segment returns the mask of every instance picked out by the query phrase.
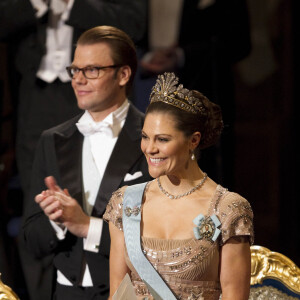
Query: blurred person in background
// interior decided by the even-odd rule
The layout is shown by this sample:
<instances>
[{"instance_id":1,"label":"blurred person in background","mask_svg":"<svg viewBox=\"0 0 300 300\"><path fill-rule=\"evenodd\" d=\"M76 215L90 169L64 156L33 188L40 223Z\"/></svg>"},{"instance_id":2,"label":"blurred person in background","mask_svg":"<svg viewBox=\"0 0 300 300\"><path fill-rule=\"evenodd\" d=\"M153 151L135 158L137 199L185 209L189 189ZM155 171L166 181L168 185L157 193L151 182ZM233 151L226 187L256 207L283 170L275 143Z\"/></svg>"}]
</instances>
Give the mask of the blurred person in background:
<instances>
[{"instance_id":1,"label":"blurred person in background","mask_svg":"<svg viewBox=\"0 0 300 300\"><path fill-rule=\"evenodd\" d=\"M235 101L233 71L234 64L246 57L250 53L251 47L247 0L149 0L149 7L147 37L140 49L140 67L136 76L135 98L134 103L141 111L145 111L152 86L155 84L156 76L166 71L174 71L186 88L200 90L210 99L222 107L224 123L224 132L219 142L214 146L203 151L200 158L201 162L212 178L230 188L234 188L234 164L235 136L234 130L235 116Z\"/></svg>"}]
</instances>

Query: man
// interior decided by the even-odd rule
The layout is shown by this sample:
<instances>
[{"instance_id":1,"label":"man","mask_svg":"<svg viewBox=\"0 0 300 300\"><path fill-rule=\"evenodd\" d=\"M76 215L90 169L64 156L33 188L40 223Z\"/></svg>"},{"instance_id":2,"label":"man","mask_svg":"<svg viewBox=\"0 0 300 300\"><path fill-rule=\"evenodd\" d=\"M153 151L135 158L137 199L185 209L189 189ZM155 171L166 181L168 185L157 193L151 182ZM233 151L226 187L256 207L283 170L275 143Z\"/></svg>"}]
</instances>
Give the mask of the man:
<instances>
[{"instance_id":1,"label":"man","mask_svg":"<svg viewBox=\"0 0 300 300\"><path fill-rule=\"evenodd\" d=\"M116 0L112 1L100 0L0 0L0 41L7 43L8 49L10 93L17 107L14 112L17 121L16 128L17 132L16 145L17 174L22 188L24 209L30 199L29 194L31 173L35 150L40 136L43 131L75 116L80 113L65 66L70 65L73 58L75 44L79 36L86 30L92 27L103 25L115 26L126 32L137 43L144 35L146 23L147 5L147 0ZM40 260L34 260L26 250L20 238L18 242L20 258L28 292L31 300L44 300L47 293L47 285L51 276L48 266L51 260L47 258Z\"/></svg>"},{"instance_id":2,"label":"man","mask_svg":"<svg viewBox=\"0 0 300 300\"><path fill-rule=\"evenodd\" d=\"M10 50L15 57L10 57L15 64L16 72L11 75L13 82L12 94L18 93L18 118L16 152L18 169L20 176L23 191L26 197L29 190L31 170L34 152L40 135L43 131L77 115L80 111L77 106L76 102L65 67L71 63L74 52L74 46L80 35L87 29L101 25L109 25L117 27L124 31L136 42L142 38L145 31L147 4L145 0L118 0L114 1L94 0L17 0L13 1L3 0L0 3L0 40L6 42L11 46ZM20 75L20 86L18 78L15 73Z\"/></svg>"},{"instance_id":3,"label":"man","mask_svg":"<svg viewBox=\"0 0 300 300\"><path fill-rule=\"evenodd\" d=\"M43 133L39 142L32 171L31 194L35 201L26 214L26 218L23 228L24 236L29 249L38 258L54 253L54 266L56 270L56 278L55 299L107 299L109 290L109 252L110 244L108 226L101 219L113 191L123 185L129 185L149 180L146 161L140 149L140 134L144 116L128 102L127 97L136 71L137 63L135 48L133 42L123 31L111 26L100 26L91 29L82 34L78 40L73 62L68 69L79 108L85 110L85 113ZM52 196L57 190L62 192L61 188L68 189L63 192L70 195L68 201ZM46 183L48 190L43 192Z\"/></svg>"}]
</instances>

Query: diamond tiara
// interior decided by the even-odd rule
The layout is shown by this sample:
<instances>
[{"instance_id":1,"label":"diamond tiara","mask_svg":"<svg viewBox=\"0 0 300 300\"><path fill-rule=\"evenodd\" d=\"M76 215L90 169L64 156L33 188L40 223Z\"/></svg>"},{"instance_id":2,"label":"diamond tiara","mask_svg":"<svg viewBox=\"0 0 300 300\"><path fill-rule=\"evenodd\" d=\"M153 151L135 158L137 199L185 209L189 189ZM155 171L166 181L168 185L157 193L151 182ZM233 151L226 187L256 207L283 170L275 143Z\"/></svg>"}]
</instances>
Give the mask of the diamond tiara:
<instances>
[{"instance_id":1,"label":"diamond tiara","mask_svg":"<svg viewBox=\"0 0 300 300\"><path fill-rule=\"evenodd\" d=\"M150 103L155 102L163 102L170 105L177 107L185 111L195 114L202 114L206 112L206 109L201 101L193 96L193 92L183 87L182 83L178 85L178 77L176 77L174 73L164 73L163 75L159 75L155 85L152 89L150 96Z\"/></svg>"}]
</instances>

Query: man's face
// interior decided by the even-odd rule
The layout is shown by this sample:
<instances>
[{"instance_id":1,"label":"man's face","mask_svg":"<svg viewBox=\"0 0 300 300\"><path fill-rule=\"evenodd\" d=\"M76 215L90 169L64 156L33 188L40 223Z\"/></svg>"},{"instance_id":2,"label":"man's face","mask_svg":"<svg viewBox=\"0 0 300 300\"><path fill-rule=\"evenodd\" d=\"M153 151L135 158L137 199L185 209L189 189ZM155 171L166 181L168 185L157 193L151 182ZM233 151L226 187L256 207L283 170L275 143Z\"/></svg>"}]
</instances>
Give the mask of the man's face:
<instances>
[{"instance_id":1,"label":"man's face","mask_svg":"<svg viewBox=\"0 0 300 300\"><path fill-rule=\"evenodd\" d=\"M94 79L86 79L81 70L72 80L72 84L77 100L79 109L87 110L91 113L100 113L107 110L111 110L112 107L121 105L125 99L125 93L124 80L120 77L121 70L114 68L109 68L100 70L98 78ZM105 43L96 43L98 44L86 45L78 45L76 49L72 66L80 68L95 66L96 67L101 67L115 65L111 57L111 53L110 46Z\"/></svg>"}]
</instances>

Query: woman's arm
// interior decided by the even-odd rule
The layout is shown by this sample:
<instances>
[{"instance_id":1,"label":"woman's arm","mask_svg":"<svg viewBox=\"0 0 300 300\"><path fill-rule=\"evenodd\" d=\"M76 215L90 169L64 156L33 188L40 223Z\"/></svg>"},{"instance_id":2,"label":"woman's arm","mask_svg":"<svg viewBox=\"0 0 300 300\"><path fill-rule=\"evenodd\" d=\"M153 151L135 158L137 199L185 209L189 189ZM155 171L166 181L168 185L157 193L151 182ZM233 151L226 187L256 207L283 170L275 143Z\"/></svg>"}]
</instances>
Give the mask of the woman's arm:
<instances>
[{"instance_id":1,"label":"woman's arm","mask_svg":"<svg viewBox=\"0 0 300 300\"><path fill-rule=\"evenodd\" d=\"M129 273L129 269L126 264L125 259L125 244L124 235L123 231L119 230L112 222L109 222L109 227L111 240L110 259L110 295L109 300L111 299L115 292L118 288L126 273Z\"/></svg>"},{"instance_id":2,"label":"woman's arm","mask_svg":"<svg viewBox=\"0 0 300 300\"><path fill-rule=\"evenodd\" d=\"M249 296L250 287L251 265L251 261L250 246L249 242L248 237L232 237L225 243L221 249L220 274L220 278L222 293L222 300L248 300Z\"/></svg>"}]
</instances>

